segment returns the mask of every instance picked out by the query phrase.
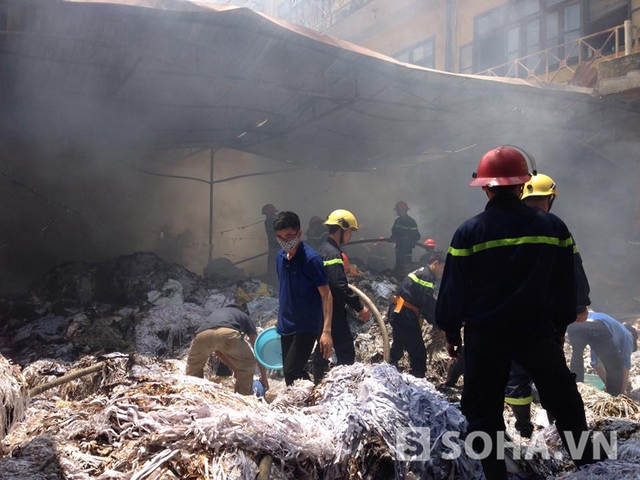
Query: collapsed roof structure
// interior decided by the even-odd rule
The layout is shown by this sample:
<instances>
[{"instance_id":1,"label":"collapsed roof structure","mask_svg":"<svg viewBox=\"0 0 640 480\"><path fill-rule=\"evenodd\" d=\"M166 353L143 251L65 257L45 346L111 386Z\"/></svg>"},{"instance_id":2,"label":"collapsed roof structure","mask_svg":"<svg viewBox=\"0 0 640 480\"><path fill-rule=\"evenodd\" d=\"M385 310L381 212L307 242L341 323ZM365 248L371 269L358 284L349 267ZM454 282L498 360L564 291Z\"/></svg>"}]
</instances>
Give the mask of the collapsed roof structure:
<instances>
[{"instance_id":1,"label":"collapsed roof structure","mask_svg":"<svg viewBox=\"0 0 640 480\"><path fill-rule=\"evenodd\" d=\"M631 106L593 97L590 90L568 87L538 87L519 80L452 74L409 65L353 44L243 8L176 0L3 0L0 4L0 85L4 105L0 119L0 138L24 135L25 126L38 127L57 138L69 137L69 127L99 142L139 148L150 146L232 148L302 166L330 170L366 170L411 159L423 153L440 154L458 151L473 143L487 141L487 131L501 130L506 138L522 135L524 129L531 138L560 138L569 129L587 143L604 124L617 123L623 135L626 126L637 123L638 112Z\"/></svg>"}]
</instances>

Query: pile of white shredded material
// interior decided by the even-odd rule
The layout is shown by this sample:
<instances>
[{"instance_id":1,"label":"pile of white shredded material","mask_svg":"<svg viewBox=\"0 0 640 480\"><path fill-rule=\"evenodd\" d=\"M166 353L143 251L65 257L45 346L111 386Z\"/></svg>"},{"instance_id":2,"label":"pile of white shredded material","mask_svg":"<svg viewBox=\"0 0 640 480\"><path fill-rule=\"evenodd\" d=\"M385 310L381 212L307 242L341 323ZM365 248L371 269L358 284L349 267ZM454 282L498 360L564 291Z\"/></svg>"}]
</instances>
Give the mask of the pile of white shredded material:
<instances>
[{"instance_id":1,"label":"pile of white shredded material","mask_svg":"<svg viewBox=\"0 0 640 480\"><path fill-rule=\"evenodd\" d=\"M269 455L273 458L272 479L322 478L333 479L378 477L380 471L389 472L388 478L405 478L410 470L424 478L481 479L480 463L463 455L455 460L444 460L441 454L448 450L439 439L445 431L464 431L467 423L457 407L451 404L426 381L399 374L391 365L356 365L333 368L315 389L311 382L301 381L282 391L271 404L252 396L241 396L213 382L168 372L138 369L139 376L120 376L123 383L100 386L97 394L74 400L66 400L51 394L33 398L26 420L14 428L3 442L4 458L0 458L0 478L25 479L47 478L84 479L254 479L262 456ZM406 463L396 461L396 428L427 425L431 430L431 461Z\"/></svg>"},{"instance_id":2,"label":"pile of white shredded material","mask_svg":"<svg viewBox=\"0 0 640 480\"><path fill-rule=\"evenodd\" d=\"M15 423L19 422L24 418L28 403L28 396L27 385L19 367L13 365L0 354L0 441L4 438Z\"/></svg>"},{"instance_id":3,"label":"pile of white shredded material","mask_svg":"<svg viewBox=\"0 0 640 480\"><path fill-rule=\"evenodd\" d=\"M467 424L456 403L436 391L429 381L400 373L388 364L357 364L332 368L318 386L303 380L288 388L277 378L272 378L266 400L233 393L233 377L224 377L223 384L184 375L184 359L162 359L137 355L110 354L99 357L85 356L70 366L53 360L38 360L21 372L3 358L1 363L4 401L3 424L8 434L1 443L0 480L102 480L255 479L260 461L266 456L272 457L271 479L483 479L480 462L467 456L462 440ZM547 447L552 458L535 457L517 464L536 478L579 480L593 479L640 480L640 428L637 403L624 396L614 398L587 385L580 385L590 425L597 430L618 433L617 457L576 471L563 447L554 426L538 425L538 408L534 420L537 430L530 444ZM422 427L429 428L430 452L425 461L401 462L405 445L397 441L407 428L423 433ZM27 409L27 389L102 361L101 370L34 396ZM445 432L454 432L461 455L454 459L443 458L452 448L443 442Z\"/></svg>"}]
</instances>

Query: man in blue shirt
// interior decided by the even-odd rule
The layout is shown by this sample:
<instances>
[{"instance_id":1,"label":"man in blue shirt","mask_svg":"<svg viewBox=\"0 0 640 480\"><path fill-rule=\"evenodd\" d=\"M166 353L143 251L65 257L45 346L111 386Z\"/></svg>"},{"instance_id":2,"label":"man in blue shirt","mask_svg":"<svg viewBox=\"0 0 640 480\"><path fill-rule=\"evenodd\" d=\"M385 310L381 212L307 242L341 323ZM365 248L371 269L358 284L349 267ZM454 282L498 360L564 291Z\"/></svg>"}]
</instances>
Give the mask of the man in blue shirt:
<instances>
[{"instance_id":1,"label":"man in blue shirt","mask_svg":"<svg viewBox=\"0 0 640 480\"><path fill-rule=\"evenodd\" d=\"M333 349L331 330L332 308L332 297L322 259L318 253L301 241L300 219L295 213L286 211L277 214L273 224L277 240L282 249L277 256L276 263L279 282L279 308L277 330L281 337L283 360L283 372L287 387L297 379L309 379L309 375L304 369L310 357L314 345L317 340L319 349L316 354L328 359Z\"/></svg>"},{"instance_id":2,"label":"man in blue shirt","mask_svg":"<svg viewBox=\"0 0 640 480\"><path fill-rule=\"evenodd\" d=\"M589 311L586 323L572 323L567 330L572 348L572 355L570 365L571 371L576 374L576 381L584 382L584 371L583 352L585 347L589 344L591 352L591 364L605 383L607 393L616 396L626 391L631 363L631 353L637 349L637 332L632 326L622 323L603 313Z\"/></svg>"}]
</instances>

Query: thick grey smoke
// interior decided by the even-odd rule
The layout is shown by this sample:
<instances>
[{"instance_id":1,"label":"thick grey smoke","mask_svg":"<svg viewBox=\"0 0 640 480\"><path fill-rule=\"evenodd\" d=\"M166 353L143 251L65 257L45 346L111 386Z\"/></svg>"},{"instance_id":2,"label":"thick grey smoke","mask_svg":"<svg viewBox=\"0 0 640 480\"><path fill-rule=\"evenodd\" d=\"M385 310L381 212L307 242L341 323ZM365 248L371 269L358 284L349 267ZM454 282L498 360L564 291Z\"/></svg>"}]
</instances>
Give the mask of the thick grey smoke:
<instances>
[{"instance_id":1,"label":"thick grey smoke","mask_svg":"<svg viewBox=\"0 0 640 480\"><path fill-rule=\"evenodd\" d=\"M640 148L637 136L619 137L628 127L616 120L616 106L593 103L592 112L558 112L554 94L530 96L523 90L522 104L505 111L501 122L482 122L487 109L503 112L505 103L499 90L492 101L449 106L460 110L460 122L445 128L434 121L434 130L425 129L424 137L437 136L451 151L438 149L399 163L393 159L368 172L333 172L315 169L247 178L214 186L214 256L237 261L267 250L261 206L270 202L280 210L293 210L301 216L305 230L311 215L325 216L337 207L352 210L362 227L355 238L388 237L395 217L393 207L398 200L406 201L424 239L431 236L445 250L457 225L483 209L486 199L481 190L466 186L483 152L499 144L518 144L536 157L539 170L557 180L560 192L553 211L566 221L577 240L591 282L594 307L614 313L637 310L638 257L638 185L637 154ZM53 266L66 261L97 261L141 250L153 251L200 274L207 261L209 190L205 183L153 176L134 169L132 165L148 171L209 179L209 151L157 149L160 139L153 126L98 115L109 102L103 87L110 83L97 76L94 87L82 98L91 108L76 108L64 98L30 88L28 72L14 71L10 62L4 62L0 74L2 99L8 99L0 115L1 196L0 256L3 268L0 277L0 290L18 290ZM242 174L283 168L283 163L232 150L219 149L215 157L214 177L218 179ZM393 266L393 247L389 244L345 247L349 255L367 262L370 257L384 257L387 267ZM241 265L250 274L263 274L266 260L262 258ZM477 84L455 79L464 88L482 90ZM629 113L620 108L621 116L628 119ZM467 126L466 118L476 119Z\"/></svg>"}]
</instances>

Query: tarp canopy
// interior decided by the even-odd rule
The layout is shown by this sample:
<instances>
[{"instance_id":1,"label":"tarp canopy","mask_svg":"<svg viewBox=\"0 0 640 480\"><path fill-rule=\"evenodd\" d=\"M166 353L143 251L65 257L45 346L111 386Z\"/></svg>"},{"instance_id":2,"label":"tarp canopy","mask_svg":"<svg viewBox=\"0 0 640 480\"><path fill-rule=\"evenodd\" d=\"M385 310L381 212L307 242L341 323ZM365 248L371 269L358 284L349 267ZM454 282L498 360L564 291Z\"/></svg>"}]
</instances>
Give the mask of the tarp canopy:
<instances>
[{"instance_id":1,"label":"tarp canopy","mask_svg":"<svg viewBox=\"0 0 640 480\"><path fill-rule=\"evenodd\" d=\"M488 132L523 129L522 118L530 112L544 112L527 117L526 128L540 129L542 135L552 135L567 124L574 128L593 127L593 111L601 112L600 121L638 119L635 112L590 96L590 92L542 89L518 80L451 74L408 65L341 40L259 14L249 9L175 0L112 0L94 1L30 0L0 0L0 83L3 112L0 116L0 136L26 135L35 130L55 132L56 136L99 138L106 143L131 148L145 146L188 147L209 145L236 149L303 166L331 170L368 170L387 163L406 161L424 152L452 152L490 136Z\"/></svg>"}]
</instances>

